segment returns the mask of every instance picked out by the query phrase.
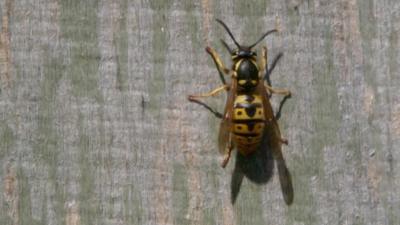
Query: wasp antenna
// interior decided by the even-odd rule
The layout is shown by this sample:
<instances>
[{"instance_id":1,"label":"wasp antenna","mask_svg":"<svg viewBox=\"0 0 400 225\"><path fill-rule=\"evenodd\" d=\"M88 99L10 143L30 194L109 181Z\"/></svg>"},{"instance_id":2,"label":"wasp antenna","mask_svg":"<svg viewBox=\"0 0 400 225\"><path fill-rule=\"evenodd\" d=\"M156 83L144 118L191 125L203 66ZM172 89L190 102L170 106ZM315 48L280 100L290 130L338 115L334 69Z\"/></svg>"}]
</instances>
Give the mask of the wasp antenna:
<instances>
[{"instance_id":1,"label":"wasp antenna","mask_svg":"<svg viewBox=\"0 0 400 225\"><path fill-rule=\"evenodd\" d=\"M277 32L279 31L276 29L272 29L274 30L271 30L267 32L259 38L260 39L256 41L253 45L249 46L250 50L252 48L260 42L267 36L272 33Z\"/></svg>"},{"instance_id":2,"label":"wasp antenna","mask_svg":"<svg viewBox=\"0 0 400 225\"><path fill-rule=\"evenodd\" d=\"M222 39L220 39L221 42L224 46L229 52L231 54L233 54L234 51L230 48L228 44Z\"/></svg>"},{"instance_id":3,"label":"wasp antenna","mask_svg":"<svg viewBox=\"0 0 400 225\"><path fill-rule=\"evenodd\" d=\"M237 42L230 30L227 26L222 20L218 19L215 20L222 25L228 33L234 42L235 44L238 48L241 48L240 44Z\"/></svg>"}]
</instances>

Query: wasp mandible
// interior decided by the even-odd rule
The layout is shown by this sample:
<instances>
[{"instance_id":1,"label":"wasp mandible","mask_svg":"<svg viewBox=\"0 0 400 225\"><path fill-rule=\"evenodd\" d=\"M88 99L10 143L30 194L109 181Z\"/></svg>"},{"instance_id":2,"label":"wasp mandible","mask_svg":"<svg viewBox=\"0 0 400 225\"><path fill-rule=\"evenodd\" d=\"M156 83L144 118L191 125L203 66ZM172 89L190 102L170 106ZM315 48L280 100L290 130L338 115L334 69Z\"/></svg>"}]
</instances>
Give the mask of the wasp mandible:
<instances>
[{"instance_id":1,"label":"wasp mandible","mask_svg":"<svg viewBox=\"0 0 400 225\"><path fill-rule=\"evenodd\" d=\"M278 31L274 29L263 34L254 44L247 46L239 44L226 24L218 18L216 21L223 26L238 49L231 49L227 43L221 39L221 42L231 55L232 63L231 70L226 67L215 50L210 47L206 47L206 51L210 54L219 72L223 85L205 94L193 95L189 95L189 100L204 105L198 100L201 98L214 96L224 91L228 93L227 101L220 125L218 141L219 145L219 152L224 155L221 166L225 167L229 161L234 146L242 154L246 156L254 152L259 146L263 137L268 138L267 143L275 151L280 152L282 143L287 144L287 140L281 137L280 130L269 99L272 94L281 94L288 98L291 94L290 90L272 88L269 82L266 81L274 66L268 71L267 47L262 47L260 58L252 49L268 35ZM229 85L225 80L224 74L231 77ZM207 107L211 111L218 116L218 113ZM279 55L272 65L274 65L281 55Z\"/></svg>"}]
</instances>

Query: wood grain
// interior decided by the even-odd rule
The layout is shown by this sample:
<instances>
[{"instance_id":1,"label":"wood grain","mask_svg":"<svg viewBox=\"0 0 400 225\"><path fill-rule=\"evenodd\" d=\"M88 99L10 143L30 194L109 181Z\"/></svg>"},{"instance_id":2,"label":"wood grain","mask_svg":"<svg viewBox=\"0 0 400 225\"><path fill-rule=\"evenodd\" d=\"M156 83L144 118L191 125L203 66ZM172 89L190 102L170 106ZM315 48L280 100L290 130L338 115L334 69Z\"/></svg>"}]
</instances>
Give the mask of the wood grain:
<instances>
[{"instance_id":1,"label":"wood grain","mask_svg":"<svg viewBox=\"0 0 400 225\"><path fill-rule=\"evenodd\" d=\"M0 0L0 202L0 224L11 225L61 224L72 225L111 224L308 224L400 224L400 195L400 99L399 53L400 45L400 2L395 0L322 0L250 1L108 0L19 0ZM285 53L272 75L273 86L290 88L294 96L285 103L279 123L283 134L289 141L289 146L284 146L283 155L293 179L294 201L290 207L284 204L276 168L272 169L272 160L264 160L263 183L235 172L235 165L251 160L235 155L225 170L219 167L220 158L217 148L217 135L219 120L202 107L187 101L187 94L206 92L221 84L211 59L203 49L208 45L214 47L229 66L229 55L218 40L222 38L232 44L224 30L215 21L215 17L225 21L242 44L252 43L265 31L279 26L281 32L266 39L261 45L269 45L270 60L280 52ZM210 106L222 112L225 95L206 100ZM281 98L273 97L273 105L276 110ZM231 193L237 196L233 205Z\"/></svg>"}]
</instances>

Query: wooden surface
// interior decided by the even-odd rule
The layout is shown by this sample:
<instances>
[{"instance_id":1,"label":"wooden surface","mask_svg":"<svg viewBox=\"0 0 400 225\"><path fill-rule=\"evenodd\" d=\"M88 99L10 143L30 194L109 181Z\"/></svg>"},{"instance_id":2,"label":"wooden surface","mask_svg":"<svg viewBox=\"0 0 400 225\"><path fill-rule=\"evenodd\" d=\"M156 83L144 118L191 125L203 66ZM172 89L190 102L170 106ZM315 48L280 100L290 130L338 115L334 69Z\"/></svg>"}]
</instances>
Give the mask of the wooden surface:
<instances>
[{"instance_id":1,"label":"wooden surface","mask_svg":"<svg viewBox=\"0 0 400 225\"><path fill-rule=\"evenodd\" d=\"M1 25L0 40L0 224L11 225L65 224L70 225L111 224L238 224L292 224L296 225L347 224L400 225L400 70L400 2L396 0L265 0L251 1L105 0L0 0ZM288 207L283 201L276 169L260 183L245 177L239 188L236 184L235 165L249 159L234 156L226 169L220 169L216 138L219 120L202 107L188 102L187 95L211 90L220 84L217 72L211 59L203 49L207 44L212 45L229 65L229 56L218 40L222 38L232 43L220 25L214 22L215 17L224 20L241 43L253 43L264 31L280 26L281 33L267 38L260 46L268 44L271 58L282 51L284 55L272 75L273 86L290 88L294 95L283 107L280 123L282 132L291 143L282 150L293 179L294 203ZM213 107L223 111L224 96L206 101ZM231 192L238 194L235 204L231 203ZM275 97L273 101L275 109L282 98ZM265 167L272 169L271 159Z\"/></svg>"}]
</instances>

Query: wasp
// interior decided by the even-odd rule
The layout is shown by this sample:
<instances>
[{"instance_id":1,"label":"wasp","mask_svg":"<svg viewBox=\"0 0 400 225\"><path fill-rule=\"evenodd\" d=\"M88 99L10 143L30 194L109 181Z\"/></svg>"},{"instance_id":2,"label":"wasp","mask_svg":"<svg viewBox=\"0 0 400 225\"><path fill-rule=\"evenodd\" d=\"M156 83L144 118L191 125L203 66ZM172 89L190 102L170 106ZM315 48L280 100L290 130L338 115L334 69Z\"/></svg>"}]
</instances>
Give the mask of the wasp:
<instances>
[{"instance_id":1,"label":"wasp","mask_svg":"<svg viewBox=\"0 0 400 225\"><path fill-rule=\"evenodd\" d=\"M287 144L287 140L282 138L276 117L273 112L269 99L272 94L279 94L289 98L291 94L290 90L273 88L268 81L270 73L275 65L278 58L277 57L269 71L268 68L267 47L262 47L260 56L258 58L256 52L251 50L268 35L278 31L277 29L270 30L262 35L254 44L247 46L239 44L226 24L222 21L218 19L216 21L223 26L233 41L237 48L233 50L222 38L221 41L225 48L229 51L232 61L232 66L229 70L224 64L215 50L210 47L206 47L207 54L210 54L219 72L223 85L205 94L189 95L188 100L204 105L199 99L214 96L226 90L228 96L223 114L221 115L207 106L207 108L222 119L220 125L218 141L218 148L220 153L224 155L221 165L224 168L229 161L232 151L235 147L241 154L246 156L256 151L263 139L267 138L267 142L270 147L276 151L280 152L282 144ZM224 76L230 76L230 83L227 83Z\"/></svg>"}]
</instances>

